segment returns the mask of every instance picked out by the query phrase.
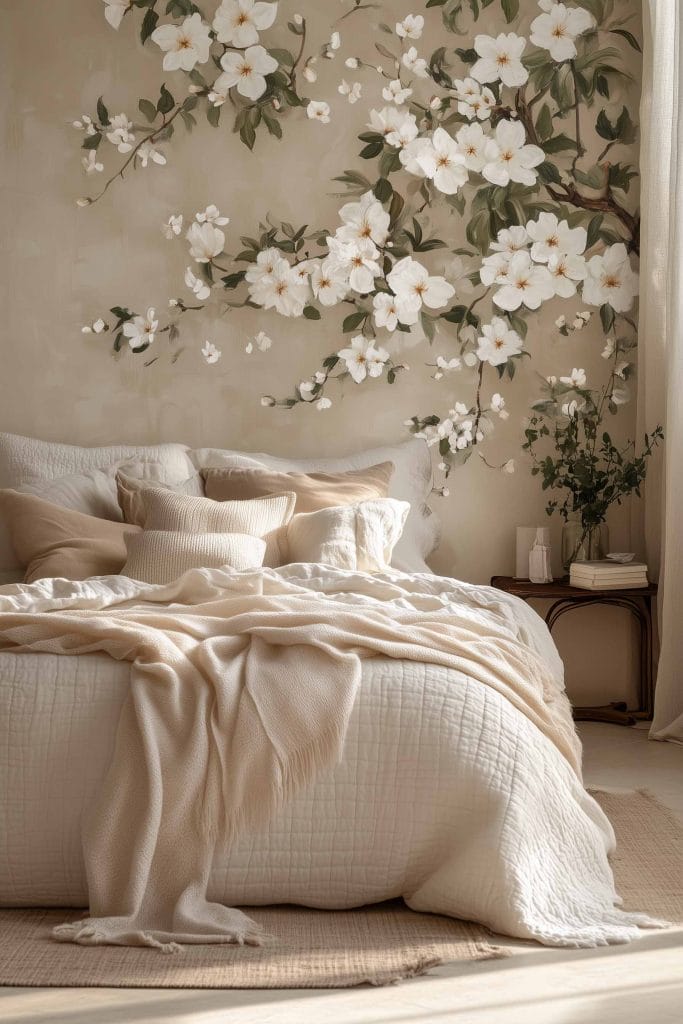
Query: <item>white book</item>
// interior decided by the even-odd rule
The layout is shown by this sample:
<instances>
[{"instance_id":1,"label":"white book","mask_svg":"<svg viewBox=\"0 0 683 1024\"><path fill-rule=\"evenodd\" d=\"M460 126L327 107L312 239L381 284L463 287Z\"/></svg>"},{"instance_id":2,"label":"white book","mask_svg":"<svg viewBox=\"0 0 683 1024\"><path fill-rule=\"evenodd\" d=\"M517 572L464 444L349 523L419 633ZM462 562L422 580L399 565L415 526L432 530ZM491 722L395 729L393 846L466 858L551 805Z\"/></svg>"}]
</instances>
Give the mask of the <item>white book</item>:
<instances>
[{"instance_id":1,"label":"white book","mask_svg":"<svg viewBox=\"0 0 683 1024\"><path fill-rule=\"evenodd\" d=\"M648 582L647 578L640 580L633 580L617 582L615 581L591 581L584 579L570 578L570 585L579 589L597 591L642 589L648 587Z\"/></svg>"},{"instance_id":2,"label":"white book","mask_svg":"<svg viewBox=\"0 0 683 1024\"><path fill-rule=\"evenodd\" d=\"M582 576L592 578L604 578L638 576L647 573L647 565L643 563L622 564L616 563L592 562L579 562L571 564L570 571Z\"/></svg>"}]
</instances>

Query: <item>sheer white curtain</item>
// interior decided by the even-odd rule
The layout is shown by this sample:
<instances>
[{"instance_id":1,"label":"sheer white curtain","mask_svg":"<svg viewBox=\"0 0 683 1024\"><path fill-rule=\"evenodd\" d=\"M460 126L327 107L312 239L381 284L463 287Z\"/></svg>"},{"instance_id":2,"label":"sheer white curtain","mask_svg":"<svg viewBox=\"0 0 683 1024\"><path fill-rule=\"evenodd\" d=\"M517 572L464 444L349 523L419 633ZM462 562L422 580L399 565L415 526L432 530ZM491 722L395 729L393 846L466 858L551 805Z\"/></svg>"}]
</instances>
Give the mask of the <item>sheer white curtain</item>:
<instances>
[{"instance_id":1,"label":"sheer white curtain","mask_svg":"<svg viewBox=\"0 0 683 1024\"><path fill-rule=\"evenodd\" d=\"M665 431L664 456L653 461L646 487L642 528L650 568L660 573L659 621L661 644L654 717L650 738L683 742L683 109L683 13L680 0L643 0L644 38L644 67L641 118L642 153L641 158L642 190L641 307L639 330L639 435L661 422Z\"/></svg>"}]
</instances>

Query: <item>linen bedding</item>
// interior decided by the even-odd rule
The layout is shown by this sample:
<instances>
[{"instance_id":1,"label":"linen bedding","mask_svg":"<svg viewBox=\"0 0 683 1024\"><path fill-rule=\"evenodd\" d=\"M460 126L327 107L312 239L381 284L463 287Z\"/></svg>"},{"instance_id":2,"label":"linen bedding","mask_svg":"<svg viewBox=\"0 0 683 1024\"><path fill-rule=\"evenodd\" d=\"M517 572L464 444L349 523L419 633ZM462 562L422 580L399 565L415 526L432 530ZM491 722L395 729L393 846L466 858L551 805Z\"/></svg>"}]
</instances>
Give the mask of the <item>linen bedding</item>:
<instances>
[{"instance_id":1,"label":"linen bedding","mask_svg":"<svg viewBox=\"0 0 683 1024\"><path fill-rule=\"evenodd\" d=\"M580 784L579 748L562 684L561 665L544 625L523 603L488 588L468 586L425 574L361 574L308 564L255 572L192 571L168 587L152 586L117 577L5 587L0 599L0 698L3 712L2 769L0 903L81 903L88 889L91 919L59 930L57 938L83 942L145 943L172 950L178 941L259 941L249 919L221 904L291 902L343 908L402 894L412 908L478 920L495 930L556 945L587 946L630 940L656 920L619 911L607 857L615 839L604 815ZM83 862L77 849L81 815L86 820ZM116 743L114 720L122 708Z\"/></svg>"}]
</instances>

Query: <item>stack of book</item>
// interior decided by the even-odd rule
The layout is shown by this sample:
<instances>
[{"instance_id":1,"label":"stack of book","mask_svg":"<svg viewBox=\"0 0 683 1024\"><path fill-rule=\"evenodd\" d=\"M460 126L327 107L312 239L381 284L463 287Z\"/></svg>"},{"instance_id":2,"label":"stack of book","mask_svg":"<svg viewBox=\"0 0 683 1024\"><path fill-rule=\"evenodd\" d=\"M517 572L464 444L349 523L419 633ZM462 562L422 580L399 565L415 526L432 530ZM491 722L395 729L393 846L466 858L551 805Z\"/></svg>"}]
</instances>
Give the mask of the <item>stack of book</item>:
<instances>
[{"instance_id":1,"label":"stack of book","mask_svg":"<svg viewBox=\"0 0 683 1024\"><path fill-rule=\"evenodd\" d=\"M570 567L570 585L587 590L616 590L640 588L648 585L647 567L645 563L633 562L625 564L607 560L595 561L573 562Z\"/></svg>"}]
</instances>

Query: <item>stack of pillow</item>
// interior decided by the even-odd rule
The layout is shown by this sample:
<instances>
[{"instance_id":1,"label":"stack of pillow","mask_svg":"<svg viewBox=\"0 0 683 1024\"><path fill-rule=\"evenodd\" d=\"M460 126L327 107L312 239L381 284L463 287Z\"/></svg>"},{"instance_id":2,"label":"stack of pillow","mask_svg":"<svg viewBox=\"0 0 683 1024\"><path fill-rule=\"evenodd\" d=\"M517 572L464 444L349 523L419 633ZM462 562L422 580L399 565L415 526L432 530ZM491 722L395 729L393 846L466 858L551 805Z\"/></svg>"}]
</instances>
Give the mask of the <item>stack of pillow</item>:
<instances>
[{"instance_id":1,"label":"stack of pillow","mask_svg":"<svg viewBox=\"0 0 683 1024\"><path fill-rule=\"evenodd\" d=\"M190 450L178 444L147 448L78 448L0 434L0 571L22 566L26 583L50 576L74 580L119 573L151 583L168 583L189 569L226 566L237 570L279 566L293 562L317 562L345 569L373 572L387 569L398 544L396 566L407 571L426 571L424 557L436 544L434 522L424 502L431 486L431 466L425 444L415 441L363 453L349 459L290 462L272 456L213 449Z\"/></svg>"}]
</instances>

